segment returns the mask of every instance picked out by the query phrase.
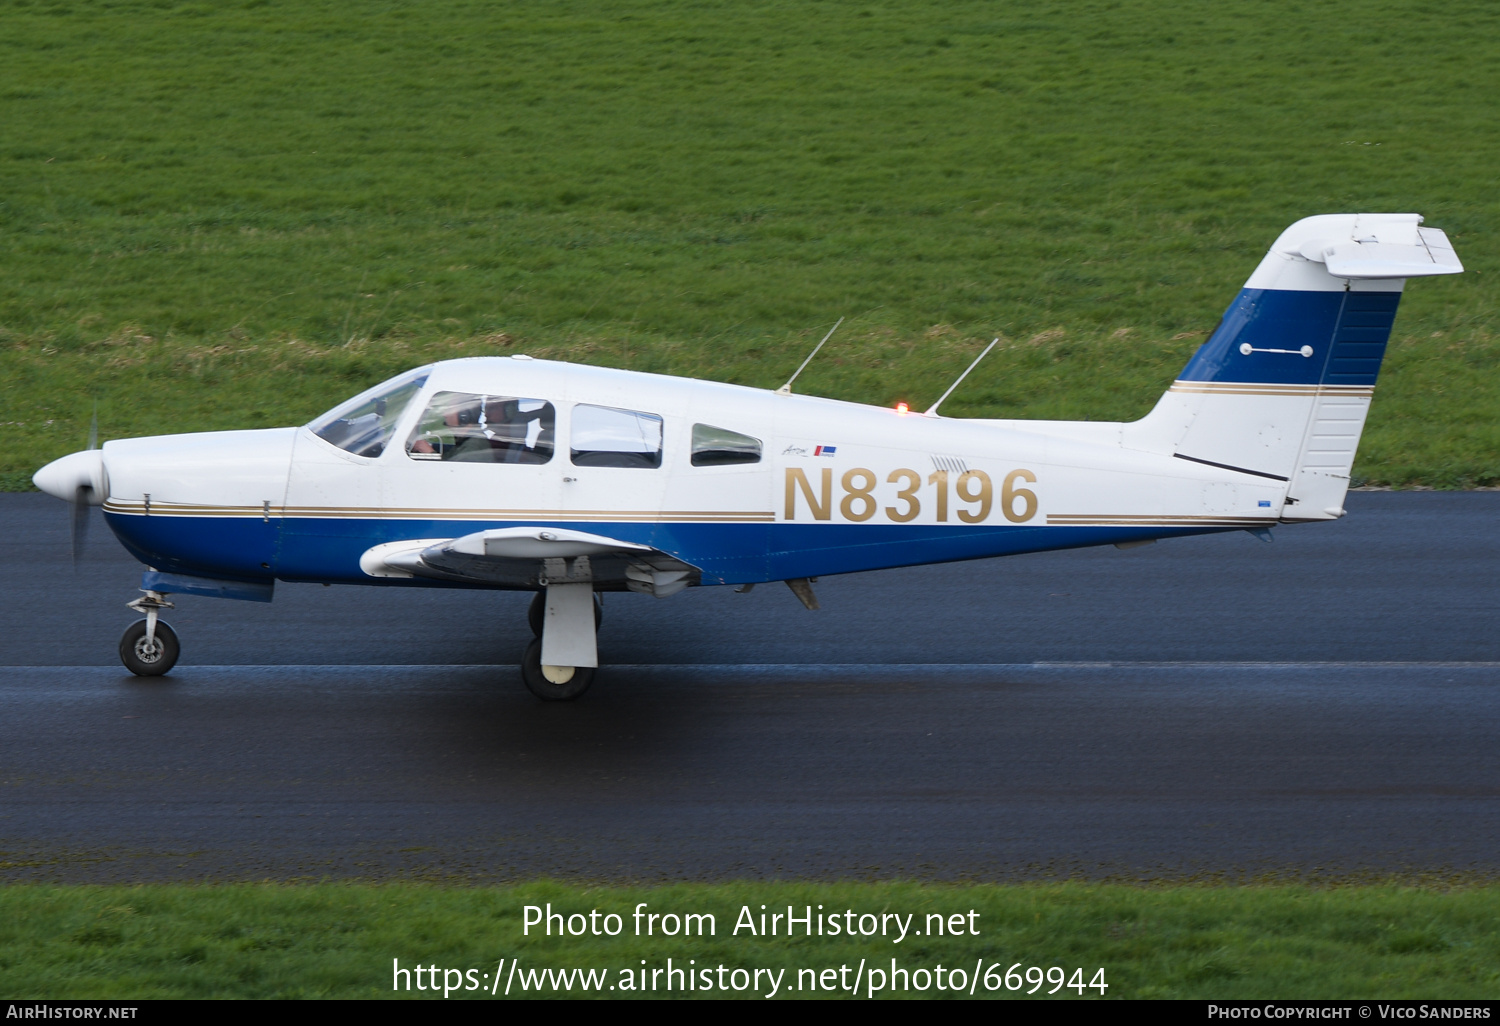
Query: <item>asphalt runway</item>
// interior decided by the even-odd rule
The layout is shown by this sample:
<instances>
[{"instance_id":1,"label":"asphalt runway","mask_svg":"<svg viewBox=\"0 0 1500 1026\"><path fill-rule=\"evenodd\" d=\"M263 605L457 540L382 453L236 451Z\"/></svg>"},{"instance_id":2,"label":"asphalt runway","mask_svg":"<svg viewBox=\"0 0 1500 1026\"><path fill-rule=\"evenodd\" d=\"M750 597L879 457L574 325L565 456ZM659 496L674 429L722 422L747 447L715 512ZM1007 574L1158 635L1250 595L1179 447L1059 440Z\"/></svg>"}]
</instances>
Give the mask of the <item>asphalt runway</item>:
<instances>
[{"instance_id":1,"label":"asphalt runway","mask_svg":"<svg viewBox=\"0 0 1500 1026\"><path fill-rule=\"evenodd\" d=\"M132 678L114 654L140 572L98 522L76 572L70 564L65 506L43 495L0 495L0 567L9 622L0 649L0 880L267 879L346 877L503 880L547 875L589 879L1227 877L1453 873L1500 876L1500 493L1352 493L1343 522L1278 528L1273 544L1235 534L823 579L821 612L806 612L783 586L608 598L596 685L579 703L540 704L523 689L514 663L528 638L524 595L280 585L272 605L184 597L170 619L183 638L184 658L168 679Z\"/></svg>"}]
</instances>

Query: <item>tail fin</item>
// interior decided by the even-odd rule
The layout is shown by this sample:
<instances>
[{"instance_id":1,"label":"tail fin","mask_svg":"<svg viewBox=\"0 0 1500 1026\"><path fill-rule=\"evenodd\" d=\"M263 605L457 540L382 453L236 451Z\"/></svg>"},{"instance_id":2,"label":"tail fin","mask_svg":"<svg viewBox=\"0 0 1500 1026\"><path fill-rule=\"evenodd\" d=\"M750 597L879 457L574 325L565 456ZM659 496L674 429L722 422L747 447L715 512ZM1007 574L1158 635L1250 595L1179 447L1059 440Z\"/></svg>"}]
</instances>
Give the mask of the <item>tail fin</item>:
<instances>
[{"instance_id":1,"label":"tail fin","mask_svg":"<svg viewBox=\"0 0 1500 1026\"><path fill-rule=\"evenodd\" d=\"M1248 475L1288 482L1282 520L1322 520L1340 517L1353 461L1406 278L1458 273L1464 270L1443 231L1421 227L1417 214L1346 214L1309 217L1290 226L1278 239L1228 309L1217 329L1196 353L1150 415L1128 427L1127 445L1171 452L1175 457Z\"/></svg>"}]
</instances>

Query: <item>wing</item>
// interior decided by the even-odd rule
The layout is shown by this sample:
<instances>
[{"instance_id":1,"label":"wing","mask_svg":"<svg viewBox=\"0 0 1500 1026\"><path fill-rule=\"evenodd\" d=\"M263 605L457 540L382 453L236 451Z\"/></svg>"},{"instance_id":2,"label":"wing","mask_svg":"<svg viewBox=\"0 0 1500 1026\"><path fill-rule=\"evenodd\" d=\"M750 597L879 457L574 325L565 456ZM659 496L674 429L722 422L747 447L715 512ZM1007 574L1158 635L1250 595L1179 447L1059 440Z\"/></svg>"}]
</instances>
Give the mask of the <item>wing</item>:
<instances>
[{"instance_id":1,"label":"wing","mask_svg":"<svg viewBox=\"0 0 1500 1026\"><path fill-rule=\"evenodd\" d=\"M372 577L423 578L513 588L538 588L553 584L590 583L608 590L628 589L665 598L699 580L699 569L656 548L579 531L555 528L520 527L488 530L450 539L419 539L386 543L372 547L361 556L360 568Z\"/></svg>"}]
</instances>

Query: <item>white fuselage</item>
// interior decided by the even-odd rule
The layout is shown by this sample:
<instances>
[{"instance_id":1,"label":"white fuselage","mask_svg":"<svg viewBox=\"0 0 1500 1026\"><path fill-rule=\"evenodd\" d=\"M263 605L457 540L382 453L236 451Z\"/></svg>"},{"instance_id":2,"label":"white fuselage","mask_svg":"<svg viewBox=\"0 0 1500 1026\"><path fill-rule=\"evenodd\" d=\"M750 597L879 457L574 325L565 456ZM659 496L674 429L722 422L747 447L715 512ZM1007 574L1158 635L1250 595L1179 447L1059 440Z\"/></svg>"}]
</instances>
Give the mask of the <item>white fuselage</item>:
<instances>
[{"instance_id":1,"label":"white fuselage","mask_svg":"<svg viewBox=\"0 0 1500 1026\"><path fill-rule=\"evenodd\" d=\"M654 546L703 569L703 583L739 583L1272 524L1281 516L1286 483L1238 474L1128 446L1117 426L1017 424L950 419L703 381L534 360L478 357L438 364L396 423L392 443L376 458L352 454L304 428L155 437L111 442L102 450L108 477L107 515L122 539L154 566L285 579L377 582L358 568L358 556L375 544L518 524L589 525L589 530ZM540 464L442 462L414 457L404 446L431 395L459 391L545 400L556 410L555 453ZM574 411L582 405L636 411L661 417L660 467L576 466L571 455ZM690 462L695 424L751 436L762 444L758 463L696 467Z\"/></svg>"}]
</instances>

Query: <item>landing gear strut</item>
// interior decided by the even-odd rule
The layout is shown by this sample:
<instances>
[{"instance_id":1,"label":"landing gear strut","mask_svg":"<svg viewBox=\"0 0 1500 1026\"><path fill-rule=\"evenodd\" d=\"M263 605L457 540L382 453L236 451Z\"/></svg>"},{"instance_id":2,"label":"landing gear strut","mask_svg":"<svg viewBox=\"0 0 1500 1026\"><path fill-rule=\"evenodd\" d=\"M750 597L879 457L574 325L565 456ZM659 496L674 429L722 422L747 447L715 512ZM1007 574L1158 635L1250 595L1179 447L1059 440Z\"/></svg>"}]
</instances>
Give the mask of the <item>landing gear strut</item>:
<instances>
[{"instance_id":1,"label":"landing gear strut","mask_svg":"<svg viewBox=\"0 0 1500 1026\"><path fill-rule=\"evenodd\" d=\"M538 637L527 646L521 664L523 681L535 696L549 701L570 700L583 694L592 682L597 664L596 632L602 617L602 604L589 583L547 585L546 590L537 594L528 612L528 621Z\"/></svg>"},{"instance_id":2,"label":"landing gear strut","mask_svg":"<svg viewBox=\"0 0 1500 1026\"><path fill-rule=\"evenodd\" d=\"M165 622L158 619L160 609L176 607L161 593L149 590L140 598L127 604L129 608L145 613L145 618L132 623L125 631L120 641L119 652L123 663L132 673L142 676L162 675L170 671L180 655L180 645L174 630Z\"/></svg>"},{"instance_id":3,"label":"landing gear strut","mask_svg":"<svg viewBox=\"0 0 1500 1026\"><path fill-rule=\"evenodd\" d=\"M528 608L527 617L528 623L533 634L538 638L542 637L544 624L546 605L545 591L536 593ZM597 591L594 595L595 613L595 630L602 624L602 597Z\"/></svg>"}]
</instances>

